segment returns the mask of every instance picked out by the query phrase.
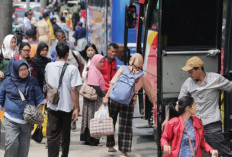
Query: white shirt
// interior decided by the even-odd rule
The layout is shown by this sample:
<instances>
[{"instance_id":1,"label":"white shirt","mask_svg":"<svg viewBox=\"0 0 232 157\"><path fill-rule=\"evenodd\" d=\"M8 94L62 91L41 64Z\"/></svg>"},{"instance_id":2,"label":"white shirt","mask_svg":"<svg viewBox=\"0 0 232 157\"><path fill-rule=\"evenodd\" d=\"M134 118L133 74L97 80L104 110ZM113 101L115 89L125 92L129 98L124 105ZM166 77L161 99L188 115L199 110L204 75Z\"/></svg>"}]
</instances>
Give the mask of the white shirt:
<instances>
[{"instance_id":1,"label":"white shirt","mask_svg":"<svg viewBox=\"0 0 232 157\"><path fill-rule=\"evenodd\" d=\"M24 17L24 31L27 32L25 31L31 29L31 23L30 19L29 19L26 17Z\"/></svg>"},{"instance_id":2,"label":"white shirt","mask_svg":"<svg viewBox=\"0 0 232 157\"><path fill-rule=\"evenodd\" d=\"M57 111L71 112L74 108L74 106L71 95L71 88L73 87L80 86L82 83L79 71L74 65L68 65L63 77L61 86L59 90L60 97L59 100L58 105L54 105L48 102L47 105L50 109ZM45 69L45 75L46 83L47 81L50 85L58 88L59 80L63 66L65 62L63 61L55 61L57 62L48 63Z\"/></svg>"}]
</instances>

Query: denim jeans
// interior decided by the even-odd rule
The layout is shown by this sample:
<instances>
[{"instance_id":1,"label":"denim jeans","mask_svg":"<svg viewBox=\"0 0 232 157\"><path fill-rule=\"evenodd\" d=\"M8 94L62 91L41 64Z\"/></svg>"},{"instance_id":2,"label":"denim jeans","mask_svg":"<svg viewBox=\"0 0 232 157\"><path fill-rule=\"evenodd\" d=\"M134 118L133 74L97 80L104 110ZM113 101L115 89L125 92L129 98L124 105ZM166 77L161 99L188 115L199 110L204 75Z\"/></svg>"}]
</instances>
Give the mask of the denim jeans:
<instances>
[{"instance_id":1,"label":"denim jeans","mask_svg":"<svg viewBox=\"0 0 232 157\"><path fill-rule=\"evenodd\" d=\"M217 149L219 152L219 156L227 157L231 157L232 155L229 145L226 141L223 134L222 133L222 125L220 121L212 123L211 123L204 126L205 135L205 139L208 144L214 149Z\"/></svg>"},{"instance_id":2,"label":"denim jeans","mask_svg":"<svg viewBox=\"0 0 232 157\"><path fill-rule=\"evenodd\" d=\"M12 121L5 117L5 153L4 157L27 157L28 155L30 143L30 139L31 135L32 127L30 124L22 124L16 123Z\"/></svg>"}]
</instances>

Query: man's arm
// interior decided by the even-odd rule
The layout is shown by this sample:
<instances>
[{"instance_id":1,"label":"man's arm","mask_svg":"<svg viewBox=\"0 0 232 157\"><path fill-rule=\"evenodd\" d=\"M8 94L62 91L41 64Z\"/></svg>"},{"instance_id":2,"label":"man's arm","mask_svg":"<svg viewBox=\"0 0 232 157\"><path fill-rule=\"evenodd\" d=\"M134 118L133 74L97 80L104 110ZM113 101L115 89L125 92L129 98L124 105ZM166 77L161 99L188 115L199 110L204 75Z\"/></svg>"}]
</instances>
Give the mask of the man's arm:
<instances>
[{"instance_id":1,"label":"man's arm","mask_svg":"<svg viewBox=\"0 0 232 157\"><path fill-rule=\"evenodd\" d=\"M217 85L219 86L220 90L222 90L228 92L232 92L232 81L230 81L224 77L220 75L219 79L218 77L218 81Z\"/></svg>"},{"instance_id":2,"label":"man's arm","mask_svg":"<svg viewBox=\"0 0 232 157\"><path fill-rule=\"evenodd\" d=\"M78 119L78 115L79 111L78 113L79 107L79 94L78 89L75 85L75 87L72 87L71 90L71 94L72 100L74 104L74 109L72 117L72 121L74 122Z\"/></svg>"}]
</instances>

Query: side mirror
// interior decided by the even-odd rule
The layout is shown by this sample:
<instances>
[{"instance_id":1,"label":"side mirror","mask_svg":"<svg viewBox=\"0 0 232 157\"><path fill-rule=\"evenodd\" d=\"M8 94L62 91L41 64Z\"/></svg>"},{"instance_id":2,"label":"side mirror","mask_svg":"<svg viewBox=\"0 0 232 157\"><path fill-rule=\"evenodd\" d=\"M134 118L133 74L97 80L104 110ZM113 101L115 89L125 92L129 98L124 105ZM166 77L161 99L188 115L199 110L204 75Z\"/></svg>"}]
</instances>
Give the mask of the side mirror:
<instances>
[{"instance_id":1,"label":"side mirror","mask_svg":"<svg viewBox=\"0 0 232 157\"><path fill-rule=\"evenodd\" d=\"M136 6L131 4L128 6L127 5L126 16L127 16L126 19L127 27L130 28L135 28L136 27L137 19Z\"/></svg>"}]
</instances>

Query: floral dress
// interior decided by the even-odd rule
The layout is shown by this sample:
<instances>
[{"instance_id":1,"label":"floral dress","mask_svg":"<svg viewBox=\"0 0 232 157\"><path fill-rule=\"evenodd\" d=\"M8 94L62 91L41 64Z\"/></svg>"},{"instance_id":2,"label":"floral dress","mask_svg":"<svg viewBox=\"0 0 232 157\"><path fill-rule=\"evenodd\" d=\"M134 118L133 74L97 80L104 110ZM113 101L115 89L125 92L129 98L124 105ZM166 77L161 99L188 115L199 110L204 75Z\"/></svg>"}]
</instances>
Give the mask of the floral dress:
<instances>
[{"instance_id":1,"label":"floral dress","mask_svg":"<svg viewBox=\"0 0 232 157\"><path fill-rule=\"evenodd\" d=\"M181 141L181 145L179 153L179 157L192 157L192 153L190 148L188 136L184 128L183 136ZM193 125L193 120L190 118L186 123L185 121L185 125L188 131L190 137L194 152L196 152L195 149L195 131Z\"/></svg>"}]
</instances>

